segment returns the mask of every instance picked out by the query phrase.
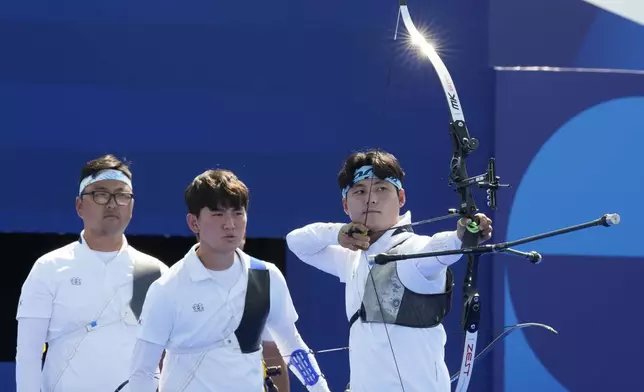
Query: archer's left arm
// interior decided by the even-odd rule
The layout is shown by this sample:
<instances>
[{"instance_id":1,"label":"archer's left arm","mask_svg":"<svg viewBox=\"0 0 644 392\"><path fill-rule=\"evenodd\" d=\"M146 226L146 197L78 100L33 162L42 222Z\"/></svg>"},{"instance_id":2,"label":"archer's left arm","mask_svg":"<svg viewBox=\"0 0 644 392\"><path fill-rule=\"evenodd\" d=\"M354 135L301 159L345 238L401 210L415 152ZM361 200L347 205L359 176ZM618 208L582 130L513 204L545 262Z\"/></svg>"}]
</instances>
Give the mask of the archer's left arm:
<instances>
[{"instance_id":1,"label":"archer's left arm","mask_svg":"<svg viewBox=\"0 0 644 392\"><path fill-rule=\"evenodd\" d=\"M421 253L459 249L462 243L457 234L456 230L452 231L440 232L432 236L414 236L408 240L409 243L401 249L401 253ZM434 278L444 269L460 260L462 255L458 254L456 255L450 255L411 259L399 262L399 268L408 268L412 266L424 277L430 280Z\"/></svg>"},{"instance_id":2,"label":"archer's left arm","mask_svg":"<svg viewBox=\"0 0 644 392\"><path fill-rule=\"evenodd\" d=\"M314 392L331 392L313 354L301 337L295 325L298 317L293 304L285 279L277 267L270 265L271 307L266 326L275 342L280 353L288 358L288 367L308 390Z\"/></svg>"},{"instance_id":3,"label":"archer's left arm","mask_svg":"<svg viewBox=\"0 0 644 392\"><path fill-rule=\"evenodd\" d=\"M466 224L470 222L469 220L460 219L457 224L457 229L453 231L440 232L431 237L425 236L416 236L412 237L409 245L412 249L405 249L405 254L409 251L416 253L443 251L460 249L462 245L462 239L466 229ZM409 260L413 263L420 274L430 280L436 278L442 270L458 261L463 256L460 254L413 259ZM477 219L481 236L480 243L484 242L490 239L492 234L492 220L488 218L485 214L479 213L475 215Z\"/></svg>"}]
</instances>

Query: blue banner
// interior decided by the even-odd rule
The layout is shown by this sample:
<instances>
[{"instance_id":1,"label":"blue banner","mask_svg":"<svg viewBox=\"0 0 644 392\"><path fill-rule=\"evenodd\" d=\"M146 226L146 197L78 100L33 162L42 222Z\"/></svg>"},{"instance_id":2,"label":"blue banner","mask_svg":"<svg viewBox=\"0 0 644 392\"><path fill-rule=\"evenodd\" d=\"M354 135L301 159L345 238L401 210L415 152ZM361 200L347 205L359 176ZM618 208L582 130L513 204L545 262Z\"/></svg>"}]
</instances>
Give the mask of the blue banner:
<instances>
[{"instance_id":1,"label":"blue banner","mask_svg":"<svg viewBox=\"0 0 644 392\"><path fill-rule=\"evenodd\" d=\"M644 110L644 76L597 73L561 72L499 72L497 76L497 103L496 152L499 174L515 187L499 196L499 204L512 207L500 209L495 222L497 240L511 240L593 220L605 213L619 213L623 222L609 229L598 227L518 246L523 251L538 250L545 258L536 267L519 258L503 255L495 255L496 306L504 308L504 312L495 312L497 329L519 322L541 322L551 325L561 333L556 336L539 329L518 331L506 339L503 359L497 359L497 374L503 375L505 391L540 392L635 390L641 385L637 378L624 376L637 373L639 366L635 359L642 347L637 342L637 331L630 327L644 322L641 312L634 311L636 288L644 271L644 253L637 238L637 217L633 204L644 190L644 183L637 148L644 140L640 118Z\"/></svg>"}]
</instances>

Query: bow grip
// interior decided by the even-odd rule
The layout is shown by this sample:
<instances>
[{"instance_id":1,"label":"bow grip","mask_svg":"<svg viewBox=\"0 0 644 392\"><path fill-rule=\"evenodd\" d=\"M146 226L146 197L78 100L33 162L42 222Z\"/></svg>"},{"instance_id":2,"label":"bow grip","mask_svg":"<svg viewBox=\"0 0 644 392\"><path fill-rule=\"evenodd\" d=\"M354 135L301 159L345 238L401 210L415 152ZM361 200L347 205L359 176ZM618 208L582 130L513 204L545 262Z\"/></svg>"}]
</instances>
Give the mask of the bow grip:
<instances>
[{"instance_id":1,"label":"bow grip","mask_svg":"<svg viewBox=\"0 0 644 392\"><path fill-rule=\"evenodd\" d=\"M480 221L479 217L475 216L471 218L467 217L471 222L467 225L463 225L462 219L466 219L466 217L461 218L459 221L459 225L464 226L465 230L462 242L463 242L463 247L474 247L480 244L479 238L481 234L479 225Z\"/></svg>"}]
</instances>

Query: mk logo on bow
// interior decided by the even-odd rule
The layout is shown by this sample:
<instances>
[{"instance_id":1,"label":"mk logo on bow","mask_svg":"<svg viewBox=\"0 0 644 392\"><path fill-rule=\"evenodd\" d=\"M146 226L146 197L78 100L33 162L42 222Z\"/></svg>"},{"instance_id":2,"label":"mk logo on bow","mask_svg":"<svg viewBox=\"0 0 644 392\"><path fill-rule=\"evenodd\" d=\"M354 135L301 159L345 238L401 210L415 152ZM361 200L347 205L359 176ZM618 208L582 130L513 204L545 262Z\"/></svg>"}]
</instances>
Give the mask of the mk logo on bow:
<instances>
[{"instance_id":1,"label":"mk logo on bow","mask_svg":"<svg viewBox=\"0 0 644 392\"><path fill-rule=\"evenodd\" d=\"M194 312L203 312L204 310L205 309L203 304L201 303L196 303L194 304L193 304L192 308Z\"/></svg>"},{"instance_id":2,"label":"mk logo on bow","mask_svg":"<svg viewBox=\"0 0 644 392\"><path fill-rule=\"evenodd\" d=\"M460 110L459 104L456 98L456 93L448 93L450 104L452 108L456 110Z\"/></svg>"},{"instance_id":3,"label":"mk logo on bow","mask_svg":"<svg viewBox=\"0 0 644 392\"><path fill-rule=\"evenodd\" d=\"M70 280L71 285L78 286L79 286L83 283L82 282L81 278L77 277L72 277Z\"/></svg>"}]
</instances>

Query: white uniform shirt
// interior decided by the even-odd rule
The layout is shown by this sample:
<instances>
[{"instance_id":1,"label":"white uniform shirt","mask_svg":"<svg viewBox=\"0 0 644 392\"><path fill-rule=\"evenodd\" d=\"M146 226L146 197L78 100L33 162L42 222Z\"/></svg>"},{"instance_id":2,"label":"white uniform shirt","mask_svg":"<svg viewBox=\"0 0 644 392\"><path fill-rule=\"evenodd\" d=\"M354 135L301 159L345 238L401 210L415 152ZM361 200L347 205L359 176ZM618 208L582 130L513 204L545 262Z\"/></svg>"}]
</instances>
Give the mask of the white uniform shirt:
<instances>
[{"instance_id":1,"label":"white uniform shirt","mask_svg":"<svg viewBox=\"0 0 644 392\"><path fill-rule=\"evenodd\" d=\"M133 290L133 277L134 259L148 259L158 264L163 274L169 268L157 259L136 250L125 241L121 250L112 254L92 251L84 241L72 243L42 256L36 261L23 285L17 312L17 319L47 324L46 340L49 345L45 365L42 371L42 392L62 392L113 391L129 377L129 363L136 340L137 321L129 306ZM26 364L20 364L21 350L35 343L42 350L44 341L33 342L37 337L19 336L17 352L17 372L18 392L37 392L41 390L33 379L37 377ZM93 321L97 322L90 331L85 327ZM40 360L36 371L40 372Z\"/></svg>"},{"instance_id":2,"label":"white uniform shirt","mask_svg":"<svg viewBox=\"0 0 644 392\"><path fill-rule=\"evenodd\" d=\"M165 346L166 351L159 386L159 392L243 392L262 391L263 381L262 350L242 355L235 333L241 321L244 309L250 261L250 256L239 250L232 267L227 270L214 272L205 268L196 254L197 243L169 272L152 285L147 295L142 314L142 328L139 334L140 343L135 350L131 385L140 392L154 391L156 387L149 379L149 366L158 360L159 351ZM284 277L275 264L264 262L270 274L270 309L263 338L267 340L274 340L282 354L290 353L297 349L309 350L299 336L294 324L298 318ZM326 391L326 382L322 379L315 385ZM235 280L226 281L227 276Z\"/></svg>"},{"instance_id":3,"label":"white uniform shirt","mask_svg":"<svg viewBox=\"0 0 644 392\"><path fill-rule=\"evenodd\" d=\"M383 253L405 240L397 249L399 253L414 253L458 249L462 245L455 231L438 233L431 237L405 232L392 236L395 230L384 233L366 252L350 250L339 246L337 236L343 224L329 223L314 223L293 231L286 236L289 249L304 262L338 277L345 285L346 314L348 319L360 308L369 272L367 256ZM446 334L442 325L426 329L412 328L389 324L385 326L389 334L406 392L450 392L449 374L444 359L444 346L446 342ZM362 323L359 319L350 329L350 380L352 392L402 391L384 324L377 323ZM412 259L397 262L397 270L400 280L409 289L420 294L432 294L445 292L446 268L460 259L460 254L439 257ZM400 226L411 223L411 215L408 211L395 226Z\"/></svg>"}]
</instances>

